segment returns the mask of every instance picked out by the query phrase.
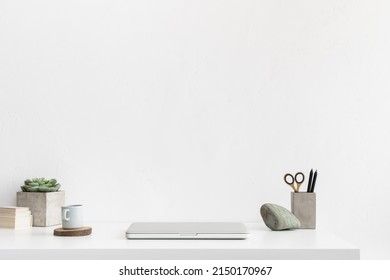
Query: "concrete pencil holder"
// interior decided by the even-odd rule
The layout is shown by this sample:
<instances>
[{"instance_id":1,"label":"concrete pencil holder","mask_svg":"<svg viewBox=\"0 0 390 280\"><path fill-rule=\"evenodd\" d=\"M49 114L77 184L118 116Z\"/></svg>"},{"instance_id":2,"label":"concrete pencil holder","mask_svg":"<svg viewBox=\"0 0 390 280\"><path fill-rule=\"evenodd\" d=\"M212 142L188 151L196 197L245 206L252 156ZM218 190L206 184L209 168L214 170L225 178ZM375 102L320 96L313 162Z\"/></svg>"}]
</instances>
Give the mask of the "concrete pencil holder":
<instances>
[{"instance_id":1,"label":"concrete pencil holder","mask_svg":"<svg viewBox=\"0 0 390 280\"><path fill-rule=\"evenodd\" d=\"M300 228L305 229L316 229L316 193L306 192L291 192L291 211L293 215L297 217L301 224Z\"/></svg>"}]
</instances>

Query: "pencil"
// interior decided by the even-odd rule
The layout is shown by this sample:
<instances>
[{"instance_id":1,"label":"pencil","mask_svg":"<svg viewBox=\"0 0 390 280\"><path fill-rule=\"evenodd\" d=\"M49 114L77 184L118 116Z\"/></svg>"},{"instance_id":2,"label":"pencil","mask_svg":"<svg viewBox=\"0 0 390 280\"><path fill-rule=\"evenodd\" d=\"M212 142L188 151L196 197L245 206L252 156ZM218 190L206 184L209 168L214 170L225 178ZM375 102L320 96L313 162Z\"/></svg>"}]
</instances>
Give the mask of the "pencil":
<instances>
[{"instance_id":1,"label":"pencil","mask_svg":"<svg viewBox=\"0 0 390 280\"><path fill-rule=\"evenodd\" d=\"M312 179L313 173L313 169L311 169L309 177L308 185L307 190L307 192L310 192L311 191Z\"/></svg>"},{"instance_id":2,"label":"pencil","mask_svg":"<svg viewBox=\"0 0 390 280\"><path fill-rule=\"evenodd\" d=\"M311 190L310 192L314 192L314 190L316 182L317 174L317 169L314 174L313 181L312 185Z\"/></svg>"}]
</instances>

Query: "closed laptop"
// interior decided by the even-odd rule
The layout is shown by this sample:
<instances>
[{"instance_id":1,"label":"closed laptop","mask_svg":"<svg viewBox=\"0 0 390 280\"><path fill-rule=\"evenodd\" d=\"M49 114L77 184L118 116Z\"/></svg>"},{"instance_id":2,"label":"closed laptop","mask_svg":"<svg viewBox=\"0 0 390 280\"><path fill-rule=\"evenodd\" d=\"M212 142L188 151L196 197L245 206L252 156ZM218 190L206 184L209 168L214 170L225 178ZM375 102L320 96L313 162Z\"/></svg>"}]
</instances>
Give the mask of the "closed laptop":
<instances>
[{"instance_id":1,"label":"closed laptop","mask_svg":"<svg viewBox=\"0 0 390 280\"><path fill-rule=\"evenodd\" d=\"M131 224L126 232L126 237L129 239L246 239L248 234L244 223L226 222L182 222L137 222Z\"/></svg>"}]
</instances>

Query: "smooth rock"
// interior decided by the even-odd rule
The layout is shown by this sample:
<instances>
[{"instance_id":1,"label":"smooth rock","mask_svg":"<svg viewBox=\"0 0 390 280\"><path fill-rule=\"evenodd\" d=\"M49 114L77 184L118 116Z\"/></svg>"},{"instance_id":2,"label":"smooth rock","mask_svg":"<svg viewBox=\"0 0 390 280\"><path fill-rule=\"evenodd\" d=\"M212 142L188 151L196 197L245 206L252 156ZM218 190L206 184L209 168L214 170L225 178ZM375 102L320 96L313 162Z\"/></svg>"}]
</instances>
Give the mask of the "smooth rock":
<instances>
[{"instance_id":1,"label":"smooth rock","mask_svg":"<svg viewBox=\"0 0 390 280\"><path fill-rule=\"evenodd\" d=\"M264 222L268 228L275 231L282 230L295 229L300 227L300 222L290 211L283 207L275 204L268 203L261 206L260 212Z\"/></svg>"}]
</instances>

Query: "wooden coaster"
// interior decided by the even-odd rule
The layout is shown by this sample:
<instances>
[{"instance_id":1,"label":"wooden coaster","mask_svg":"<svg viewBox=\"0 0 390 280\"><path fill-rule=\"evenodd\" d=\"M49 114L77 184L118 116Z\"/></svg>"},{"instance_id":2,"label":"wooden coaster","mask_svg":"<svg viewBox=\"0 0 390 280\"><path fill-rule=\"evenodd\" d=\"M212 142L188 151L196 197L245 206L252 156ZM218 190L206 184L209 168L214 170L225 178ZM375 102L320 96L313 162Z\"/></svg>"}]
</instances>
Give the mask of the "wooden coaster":
<instances>
[{"instance_id":1,"label":"wooden coaster","mask_svg":"<svg viewBox=\"0 0 390 280\"><path fill-rule=\"evenodd\" d=\"M65 229L61 227L62 228L58 228L54 229L54 235L57 236L71 236L69 237L76 236L86 236L91 234L92 230L92 228L90 227L85 227L74 229Z\"/></svg>"}]
</instances>

